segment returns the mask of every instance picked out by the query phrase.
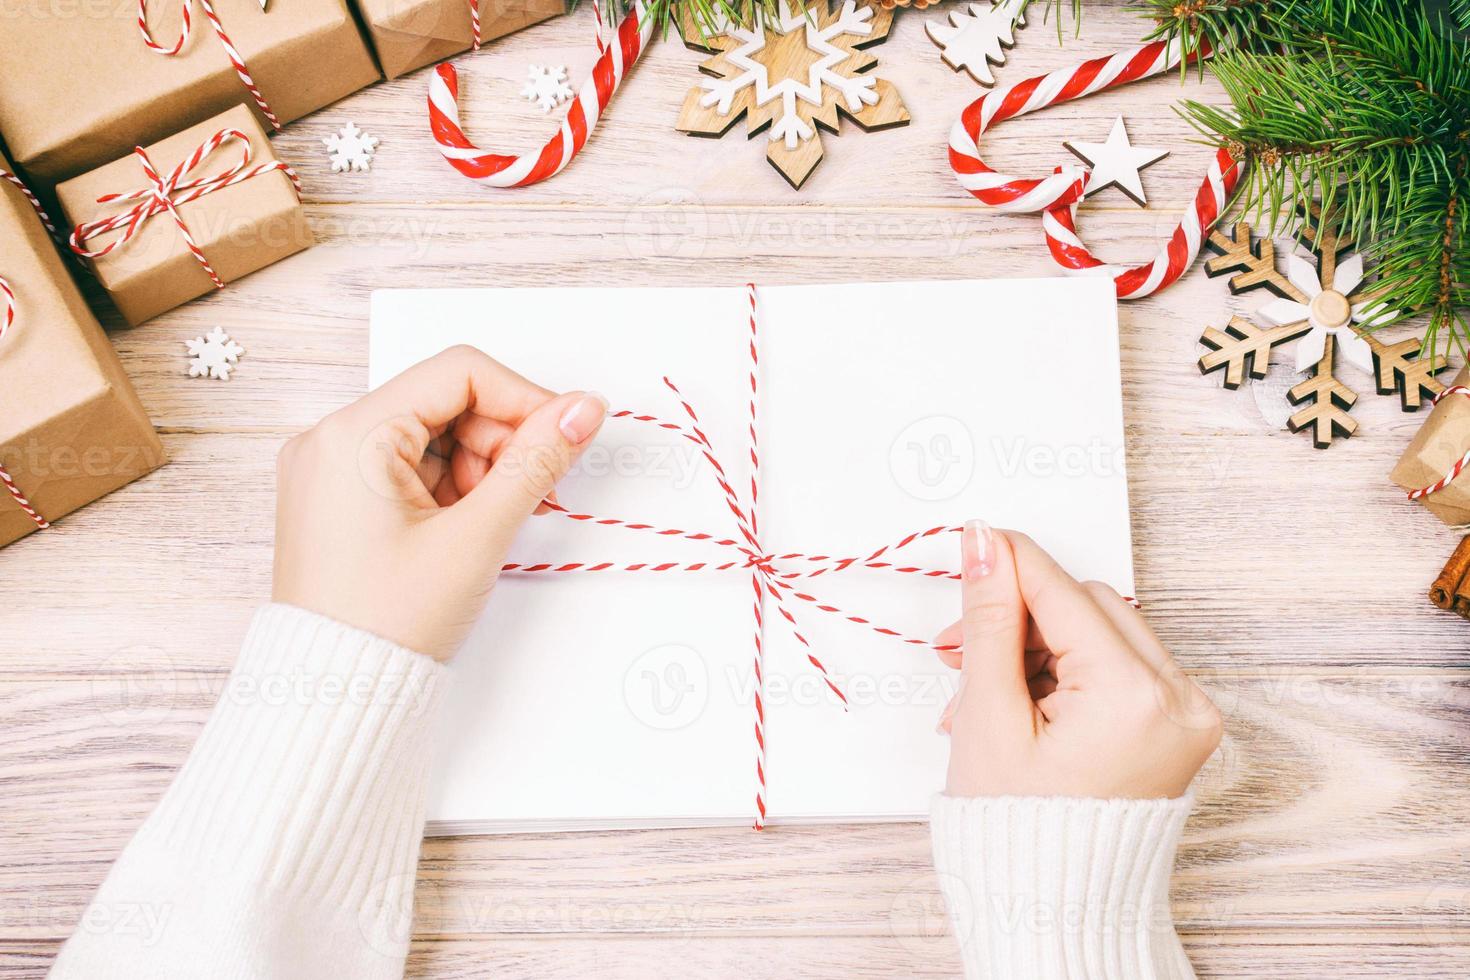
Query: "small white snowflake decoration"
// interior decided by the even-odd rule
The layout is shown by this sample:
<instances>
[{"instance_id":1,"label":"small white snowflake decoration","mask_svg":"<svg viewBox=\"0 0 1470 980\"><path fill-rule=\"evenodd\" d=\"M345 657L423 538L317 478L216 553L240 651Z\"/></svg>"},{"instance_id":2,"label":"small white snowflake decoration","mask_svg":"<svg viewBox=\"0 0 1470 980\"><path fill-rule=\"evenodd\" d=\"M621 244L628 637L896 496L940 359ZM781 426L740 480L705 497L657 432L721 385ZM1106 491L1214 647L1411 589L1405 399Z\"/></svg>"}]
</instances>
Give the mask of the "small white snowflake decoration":
<instances>
[{"instance_id":1,"label":"small white snowflake decoration","mask_svg":"<svg viewBox=\"0 0 1470 980\"><path fill-rule=\"evenodd\" d=\"M349 122L338 132L322 140L328 149L331 171L335 173L351 171L358 172L366 172L370 170L379 138L365 134L353 122Z\"/></svg>"},{"instance_id":2,"label":"small white snowflake decoration","mask_svg":"<svg viewBox=\"0 0 1470 980\"><path fill-rule=\"evenodd\" d=\"M538 104L544 112L548 113L572 97L574 93L567 83L567 70L564 66L546 67L532 64L528 70L528 81L522 92L523 97Z\"/></svg>"},{"instance_id":3,"label":"small white snowflake decoration","mask_svg":"<svg viewBox=\"0 0 1470 980\"><path fill-rule=\"evenodd\" d=\"M209 334L185 342L190 356L187 373L189 377L205 377L228 381L240 356L246 352L219 327L215 327Z\"/></svg>"}]
</instances>

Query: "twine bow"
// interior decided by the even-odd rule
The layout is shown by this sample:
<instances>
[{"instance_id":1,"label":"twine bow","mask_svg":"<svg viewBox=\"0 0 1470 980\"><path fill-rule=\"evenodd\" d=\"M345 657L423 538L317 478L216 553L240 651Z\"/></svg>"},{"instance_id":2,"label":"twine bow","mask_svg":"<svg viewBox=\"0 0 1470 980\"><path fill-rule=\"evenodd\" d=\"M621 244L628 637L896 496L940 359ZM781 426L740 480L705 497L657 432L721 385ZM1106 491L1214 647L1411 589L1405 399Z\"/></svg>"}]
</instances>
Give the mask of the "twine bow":
<instances>
[{"instance_id":1,"label":"twine bow","mask_svg":"<svg viewBox=\"0 0 1470 980\"><path fill-rule=\"evenodd\" d=\"M289 165L278 159L251 167L252 150L248 137L241 130L225 129L209 138L165 176L161 176L143 148L134 149L149 185L126 193L104 195L96 200L100 204L138 202L126 211L76 226L70 237L70 248L76 255L93 259L101 258L131 241L152 217L165 212L170 214L191 253L203 267L217 289L224 286L186 224L178 208L217 191L270 172L281 171L290 179L299 198L301 191L299 178ZM238 140L242 148L242 158L222 173L186 180L187 176L208 156L231 140ZM88 240L120 229L121 234L96 250L85 247Z\"/></svg>"},{"instance_id":2,"label":"twine bow","mask_svg":"<svg viewBox=\"0 0 1470 980\"><path fill-rule=\"evenodd\" d=\"M672 432L694 444L708 463L736 525L737 535L733 537L571 511L549 500L545 505L554 513L571 520L708 543L734 553L727 561L674 562L618 564L613 562L513 563L503 565L503 572L670 572L749 571L753 593L754 655L753 665L756 766L755 829L763 829L766 816L764 685L765 602L769 599L802 647L808 661L846 709L847 699L800 628L790 601L805 603L906 645L941 651L956 649L911 636L835 606L806 591L797 582L854 568L865 568L932 578L959 580L959 573L946 569L929 569L890 561L893 553L918 541L961 531L961 526L939 526L915 532L864 555L845 557L795 552L774 553L762 542L758 528L759 456L756 425L758 400L757 296L755 286L750 283L748 443L750 478L748 492L742 493L732 481L700 423L697 412L669 377L662 380L678 401L688 420L688 425L626 410L611 412L608 418L627 419Z\"/></svg>"},{"instance_id":3,"label":"twine bow","mask_svg":"<svg viewBox=\"0 0 1470 980\"><path fill-rule=\"evenodd\" d=\"M275 130L280 130L283 126L264 98L242 56L229 37L210 0L200 0L200 4L231 64L240 80L250 93L259 110ZM159 44L154 38L148 25L147 0L138 0L138 26L144 43L148 49L166 57L178 56L190 37L192 25L192 0L182 0L182 24L178 41L170 47Z\"/></svg>"}]
</instances>

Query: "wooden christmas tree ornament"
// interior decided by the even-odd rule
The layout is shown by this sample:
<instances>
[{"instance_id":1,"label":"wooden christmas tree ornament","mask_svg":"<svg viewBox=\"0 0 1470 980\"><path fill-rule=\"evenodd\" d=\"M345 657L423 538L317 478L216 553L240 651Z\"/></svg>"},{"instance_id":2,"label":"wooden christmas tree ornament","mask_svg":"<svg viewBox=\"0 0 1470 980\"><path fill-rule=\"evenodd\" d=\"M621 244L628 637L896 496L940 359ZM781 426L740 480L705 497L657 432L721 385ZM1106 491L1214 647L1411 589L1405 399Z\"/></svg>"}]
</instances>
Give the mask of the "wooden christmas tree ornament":
<instances>
[{"instance_id":1,"label":"wooden christmas tree ornament","mask_svg":"<svg viewBox=\"0 0 1470 980\"><path fill-rule=\"evenodd\" d=\"M1209 235L1206 245L1218 254L1204 263L1207 276L1231 275L1228 285L1234 295L1263 287L1277 297L1255 313L1265 326L1234 316L1224 331L1208 326L1199 341L1211 350L1197 362L1202 373L1224 370L1224 387L1235 389L1247 378L1265 378L1272 348L1296 340L1296 369L1311 374L1287 394L1291 404L1308 404L1288 421L1292 431L1311 430L1315 447L1327 448L1335 435L1350 436L1358 426L1347 414L1358 396L1335 376L1336 354L1373 377L1379 395L1399 394L1402 410L1413 411L1445 388L1434 376L1449 366L1444 356L1419 357L1423 343L1416 337L1387 343L1373 335L1372 328L1397 316L1396 311L1383 311L1375 290L1362 287L1365 274L1362 254L1349 255L1355 241L1315 206L1302 213L1301 239L1317 259L1315 265L1299 255L1286 256L1286 272L1279 269L1274 244L1268 239L1252 240L1249 225L1239 222L1230 233L1217 229Z\"/></svg>"},{"instance_id":2,"label":"wooden christmas tree ornament","mask_svg":"<svg viewBox=\"0 0 1470 980\"><path fill-rule=\"evenodd\" d=\"M905 125L911 118L897 90L888 81L869 75L878 60L863 50L886 40L892 27L893 11L845 0L835 9L825 0L812 0L804 8L799 0L780 0L781 17L769 16L766 25L742 26L724 23L713 33L703 31L689 14L681 24L686 46L714 54L699 69L710 77L688 91L676 127L691 135L720 138L744 116L749 137L769 130L768 160L793 188L800 188L823 157L819 128L836 134L843 115L867 132Z\"/></svg>"},{"instance_id":3,"label":"wooden christmas tree ornament","mask_svg":"<svg viewBox=\"0 0 1470 980\"><path fill-rule=\"evenodd\" d=\"M1026 25L1024 11L1027 0L999 0L995 3L971 2L949 12L947 20L932 20L926 23L926 33L940 49L943 61L955 71L966 70L979 85L990 87L996 83L992 67L1004 65L1007 51L1016 44L1015 30Z\"/></svg>"}]
</instances>

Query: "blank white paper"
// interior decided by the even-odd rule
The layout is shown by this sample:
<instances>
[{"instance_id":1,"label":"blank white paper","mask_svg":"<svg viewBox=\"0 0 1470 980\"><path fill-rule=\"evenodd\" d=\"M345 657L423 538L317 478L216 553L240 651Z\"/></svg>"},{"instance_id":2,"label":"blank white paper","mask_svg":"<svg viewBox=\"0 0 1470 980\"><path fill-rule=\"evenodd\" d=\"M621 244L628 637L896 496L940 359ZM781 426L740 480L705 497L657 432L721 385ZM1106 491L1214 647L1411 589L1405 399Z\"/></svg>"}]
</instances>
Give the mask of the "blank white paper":
<instances>
[{"instance_id":1,"label":"blank white paper","mask_svg":"<svg viewBox=\"0 0 1470 980\"><path fill-rule=\"evenodd\" d=\"M1029 532L1079 578L1098 578L1131 595L1132 581L1115 300L1107 280L1063 279L761 287L761 539L768 553L864 554L913 530L980 518ZM430 802L431 832L748 823L755 803L751 591L749 573L607 572L504 576L484 617L454 664L447 743ZM372 299L371 386L456 343L472 344L550 389L599 389L618 407L685 421L661 377L669 374L696 408L734 483L745 487L748 322L744 288L377 291ZM948 745L933 728L958 679L927 650L902 645L794 599L786 605L849 701L846 711L823 685L772 603L766 608L767 800L772 822L918 818L942 783ZM558 493L571 509L736 537L733 518L698 451L674 433L613 419ZM852 570L797 583L820 600L926 640L958 616L958 583L870 570ZM704 544L544 517L533 518L510 556L513 561L719 561L735 554ZM932 568L958 568L958 535L944 535L898 554L904 562Z\"/></svg>"}]
</instances>

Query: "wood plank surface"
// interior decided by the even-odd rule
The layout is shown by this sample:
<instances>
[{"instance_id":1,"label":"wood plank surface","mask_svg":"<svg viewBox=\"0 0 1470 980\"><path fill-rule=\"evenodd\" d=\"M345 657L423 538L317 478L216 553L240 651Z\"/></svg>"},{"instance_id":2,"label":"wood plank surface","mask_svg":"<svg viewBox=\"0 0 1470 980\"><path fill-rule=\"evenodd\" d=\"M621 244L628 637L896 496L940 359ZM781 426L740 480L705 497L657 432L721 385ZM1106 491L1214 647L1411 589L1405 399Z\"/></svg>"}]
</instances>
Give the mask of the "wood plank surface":
<instances>
[{"instance_id":1,"label":"wood plank surface","mask_svg":"<svg viewBox=\"0 0 1470 980\"><path fill-rule=\"evenodd\" d=\"M719 140L689 139L672 126L701 56L672 40L654 46L613 102L584 154L556 180L511 193L475 186L446 167L427 136L424 72L369 89L286 129L275 145L302 174L318 246L221 292L112 338L173 458L169 466L0 553L0 633L8 641L0 666L0 977L39 978L106 869L183 760L220 688L252 610L269 596L274 457L282 441L365 390L369 292L379 287L787 282L1053 275L1036 218L986 213L955 184L944 153L949 126L979 89L942 64L921 23L943 12L902 13L875 70L897 86L914 117L910 127L868 135L845 123L803 191L792 192L739 127ZM1225 709L1228 740L1204 773L1173 881L1175 916L1203 977L1470 976L1470 681L1467 624L1428 606L1423 592L1458 538L1386 481L1419 420L1350 371L1362 433L1321 453L1285 430L1286 357L1267 380L1233 393L1196 371L1200 331L1259 305L1195 271L1170 290L1119 311L1138 588L1154 628ZM921 825L460 838L425 842L409 976L955 977L956 969ZM1038 174L1069 160L1063 139L1101 140L1120 112L1136 145L1168 145L1173 153L1145 173L1146 210L1111 191L1082 207L1078 224L1107 260L1141 261L1172 228L1209 155L1172 106L1180 98L1222 99L1214 81L1170 76L1007 123L986 139L987 159L998 168ZM588 11L503 39L461 63L466 130L484 146L510 152L539 145L555 123L518 96L527 64L566 64L575 83L593 59ZM1080 39L1039 21L1023 31L999 79L1012 81L1138 42L1148 25L1121 4L1087 3ZM217 384L184 378L183 340L222 325L248 350L233 380ZM321 139L350 119L383 140L371 174L330 175Z\"/></svg>"}]
</instances>

